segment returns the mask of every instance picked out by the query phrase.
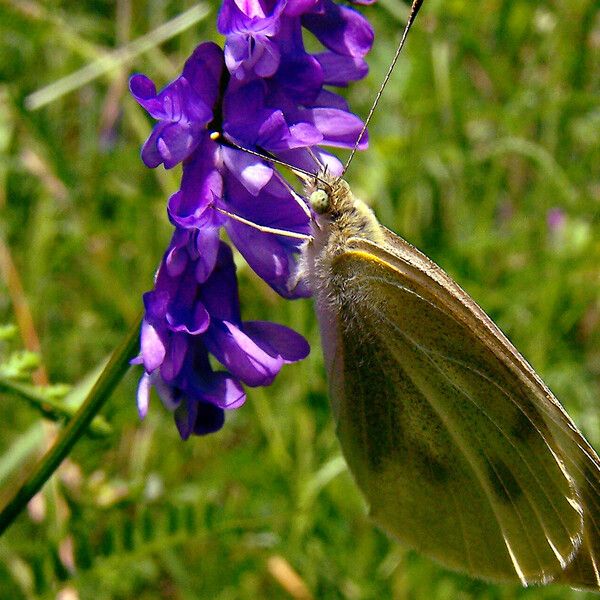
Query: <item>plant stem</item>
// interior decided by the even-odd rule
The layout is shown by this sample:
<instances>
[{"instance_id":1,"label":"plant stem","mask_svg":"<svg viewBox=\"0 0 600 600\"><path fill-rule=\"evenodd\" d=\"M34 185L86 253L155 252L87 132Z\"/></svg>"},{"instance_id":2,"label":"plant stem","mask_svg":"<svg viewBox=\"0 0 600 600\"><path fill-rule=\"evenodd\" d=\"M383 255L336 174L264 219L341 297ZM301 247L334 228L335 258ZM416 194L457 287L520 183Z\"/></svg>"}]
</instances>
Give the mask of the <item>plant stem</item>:
<instances>
[{"instance_id":1,"label":"plant stem","mask_svg":"<svg viewBox=\"0 0 600 600\"><path fill-rule=\"evenodd\" d=\"M15 395L29 402L33 407L41 412L45 417L54 421L61 420L70 420L75 414L80 407L67 405L61 400L57 400L50 397L43 392L28 384L21 383L0 375L0 392L7 392ZM90 432L98 436L108 436L112 431L112 427L100 416L92 420L90 427Z\"/></svg>"},{"instance_id":2,"label":"plant stem","mask_svg":"<svg viewBox=\"0 0 600 600\"><path fill-rule=\"evenodd\" d=\"M139 319L128 333L126 337L114 351L109 361L94 386L77 412L60 434L52 447L36 466L31 474L16 492L0 513L0 535L5 531L32 498L41 488L59 466L85 431L123 377L129 368L129 360L133 357L138 345L140 322Z\"/></svg>"}]
</instances>

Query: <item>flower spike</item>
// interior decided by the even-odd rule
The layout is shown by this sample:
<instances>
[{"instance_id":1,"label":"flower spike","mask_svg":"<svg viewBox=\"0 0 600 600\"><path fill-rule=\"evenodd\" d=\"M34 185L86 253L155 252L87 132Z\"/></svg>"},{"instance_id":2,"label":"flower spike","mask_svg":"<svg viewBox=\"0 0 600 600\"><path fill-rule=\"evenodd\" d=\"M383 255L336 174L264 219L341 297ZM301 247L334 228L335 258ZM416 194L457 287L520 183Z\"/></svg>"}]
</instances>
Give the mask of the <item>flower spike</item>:
<instances>
[{"instance_id":1,"label":"flower spike","mask_svg":"<svg viewBox=\"0 0 600 600\"><path fill-rule=\"evenodd\" d=\"M144 295L145 315L142 326L140 355L135 361L145 369L138 390L138 406L141 418L147 413L150 389L154 387L174 418L182 439L214 432L223 426L226 411L240 407L245 401L244 386L269 386L283 365L303 359L310 352L306 339L286 327L272 323L242 320L233 255L230 246L221 240L221 229L258 275L283 298L308 297L311 292L299 266L301 247L310 237L310 211L274 166L288 166L301 180L313 182L324 164L332 175L342 174L342 163L319 146L354 147L364 124L329 86L345 86L367 75L365 56L372 46L373 31L367 20L353 9L326 0L224 0L218 16L218 29L225 37L224 49L211 42L201 43L185 63L182 74L158 93L152 81L140 73L129 80L133 97L157 122L142 150L142 159L149 168L182 166L181 186L168 200L168 216L175 229L156 276L154 289ZM304 48L303 31L308 29L323 45L322 51L312 55ZM364 149L368 143L364 135L357 146Z\"/></svg>"}]
</instances>

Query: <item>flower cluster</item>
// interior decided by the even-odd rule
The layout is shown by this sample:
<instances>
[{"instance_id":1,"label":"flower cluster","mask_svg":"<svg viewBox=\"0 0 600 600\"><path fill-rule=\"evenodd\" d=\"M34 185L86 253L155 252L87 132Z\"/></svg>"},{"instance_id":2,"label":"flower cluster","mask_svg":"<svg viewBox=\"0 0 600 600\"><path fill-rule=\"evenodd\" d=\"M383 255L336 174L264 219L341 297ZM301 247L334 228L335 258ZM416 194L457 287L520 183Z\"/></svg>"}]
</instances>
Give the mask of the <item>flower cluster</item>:
<instances>
[{"instance_id":1,"label":"flower cluster","mask_svg":"<svg viewBox=\"0 0 600 600\"><path fill-rule=\"evenodd\" d=\"M341 172L340 162L317 145L353 147L363 122L350 112L345 100L324 86L344 86L367 75L364 57L372 45L373 33L369 23L355 10L335 4L332 0L224 0L218 19L218 29L226 38L224 49L211 42L200 44L185 64L182 74L158 93L152 81L139 73L130 79L130 90L136 100L157 122L141 153L147 167L183 165L180 189L168 200L168 216L176 229L156 276L154 289L144 295L145 313L141 334L141 353L135 361L146 369L138 388L139 415L146 415L150 389L154 385L164 403L173 413L182 438L217 431L223 424L225 410L239 407L245 400L244 386L268 386L284 364L300 360L309 353L308 344L299 334L279 324L241 320L232 249L220 239L222 227L253 270L280 295L289 299L311 295L305 283L296 274L302 234L309 234L310 211L271 164L239 148L269 155L314 172L316 160L334 172ZM309 54L304 47L303 28L312 33L324 47L321 53ZM265 228L295 232L296 238L265 232ZM226 370L214 370L208 357L212 355Z\"/></svg>"}]
</instances>

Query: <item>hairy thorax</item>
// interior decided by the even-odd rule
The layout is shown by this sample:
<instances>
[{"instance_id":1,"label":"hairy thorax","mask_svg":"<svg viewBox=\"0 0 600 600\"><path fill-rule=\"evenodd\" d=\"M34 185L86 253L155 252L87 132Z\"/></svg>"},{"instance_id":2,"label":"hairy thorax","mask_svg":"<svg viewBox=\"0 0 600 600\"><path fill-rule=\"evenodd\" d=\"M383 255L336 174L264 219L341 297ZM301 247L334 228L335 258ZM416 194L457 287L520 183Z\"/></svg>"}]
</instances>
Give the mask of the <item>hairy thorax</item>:
<instances>
[{"instance_id":1,"label":"hairy thorax","mask_svg":"<svg viewBox=\"0 0 600 600\"><path fill-rule=\"evenodd\" d=\"M323 191L327 196L326 203L321 209L320 214L315 214L312 224L312 240L307 243L305 254L306 268L310 280L310 284L318 304L322 306L338 302L344 297L345 280L341 280L335 268L336 257L349 250L352 238L364 238L374 242L379 242L383 240L382 228L371 209L364 203L354 197L347 183L342 179L329 176L321 176L307 191L307 196L312 198L315 191Z\"/></svg>"}]
</instances>

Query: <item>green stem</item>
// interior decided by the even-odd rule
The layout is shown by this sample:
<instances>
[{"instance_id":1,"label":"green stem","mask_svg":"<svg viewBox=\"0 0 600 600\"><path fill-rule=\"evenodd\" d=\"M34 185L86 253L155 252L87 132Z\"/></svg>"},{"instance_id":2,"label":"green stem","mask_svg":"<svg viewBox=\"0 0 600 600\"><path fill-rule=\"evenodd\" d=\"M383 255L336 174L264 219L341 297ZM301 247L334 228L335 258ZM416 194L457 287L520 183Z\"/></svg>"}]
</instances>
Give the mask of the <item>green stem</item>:
<instances>
[{"instance_id":1,"label":"green stem","mask_svg":"<svg viewBox=\"0 0 600 600\"><path fill-rule=\"evenodd\" d=\"M5 531L32 498L42 487L66 457L77 441L83 434L125 374L129 367L129 361L134 355L139 343L139 330L140 324L138 320L135 326L129 331L125 339L114 351L108 363L100 375L96 383L77 412L60 434L52 447L40 461L28 478L16 492L0 513L0 535Z\"/></svg>"},{"instance_id":2,"label":"green stem","mask_svg":"<svg viewBox=\"0 0 600 600\"><path fill-rule=\"evenodd\" d=\"M61 400L56 400L30 385L21 383L0 375L0 392L7 392L15 395L27 401L35 408L41 412L45 417L55 421L60 420L70 420L74 415L79 407L67 405ZM90 432L96 435L103 436L109 435L113 430L110 426L101 416L97 416L90 424Z\"/></svg>"}]
</instances>

